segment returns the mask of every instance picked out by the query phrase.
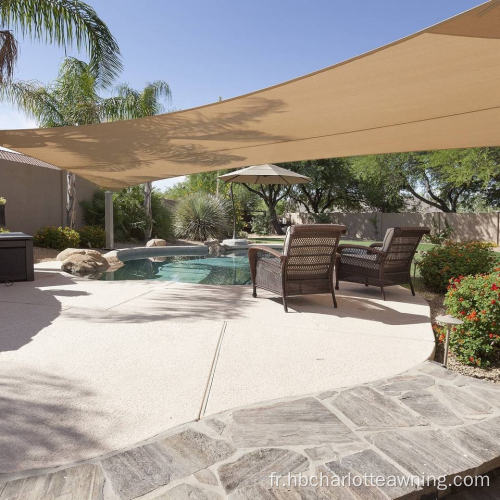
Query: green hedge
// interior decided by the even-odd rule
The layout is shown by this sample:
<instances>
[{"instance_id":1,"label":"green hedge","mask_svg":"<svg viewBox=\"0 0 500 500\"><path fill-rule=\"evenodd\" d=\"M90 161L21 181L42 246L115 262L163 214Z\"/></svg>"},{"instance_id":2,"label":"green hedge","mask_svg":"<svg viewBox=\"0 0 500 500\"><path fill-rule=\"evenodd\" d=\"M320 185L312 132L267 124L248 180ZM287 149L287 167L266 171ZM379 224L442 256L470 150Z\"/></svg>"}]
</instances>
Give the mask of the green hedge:
<instances>
[{"instance_id":1,"label":"green hedge","mask_svg":"<svg viewBox=\"0 0 500 500\"><path fill-rule=\"evenodd\" d=\"M56 249L61 250L71 247L72 248L77 248L80 243L80 236L77 231L68 227L63 227L47 226L38 230L34 236L34 243L36 246Z\"/></svg>"},{"instance_id":2,"label":"green hedge","mask_svg":"<svg viewBox=\"0 0 500 500\"><path fill-rule=\"evenodd\" d=\"M440 293L445 293L450 279L460 276L472 275L491 272L496 262L496 255L492 248L492 244L481 242L469 242L465 243L447 242L440 246L436 246L424 253L422 259L418 262L418 266L425 285L429 290Z\"/></svg>"}]
</instances>

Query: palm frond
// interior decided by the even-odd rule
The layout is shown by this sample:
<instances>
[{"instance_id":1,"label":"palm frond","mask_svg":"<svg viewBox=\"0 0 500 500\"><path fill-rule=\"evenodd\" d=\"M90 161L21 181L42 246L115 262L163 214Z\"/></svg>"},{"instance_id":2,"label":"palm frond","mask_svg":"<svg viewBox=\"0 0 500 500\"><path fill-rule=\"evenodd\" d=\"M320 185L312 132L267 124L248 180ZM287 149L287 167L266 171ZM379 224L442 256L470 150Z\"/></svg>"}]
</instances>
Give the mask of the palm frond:
<instances>
[{"instance_id":1,"label":"palm frond","mask_svg":"<svg viewBox=\"0 0 500 500\"><path fill-rule=\"evenodd\" d=\"M0 84L4 83L12 78L13 70L17 57L18 52L17 47L17 42L11 31L7 30L2 30L0 33Z\"/></svg>"},{"instance_id":2,"label":"palm frond","mask_svg":"<svg viewBox=\"0 0 500 500\"><path fill-rule=\"evenodd\" d=\"M46 127L66 125L63 115L60 112L58 104L49 90L39 83L34 81L28 82L19 81L6 83L0 86L0 98L10 102L37 120L40 126Z\"/></svg>"},{"instance_id":3,"label":"palm frond","mask_svg":"<svg viewBox=\"0 0 500 500\"><path fill-rule=\"evenodd\" d=\"M122 66L118 44L106 25L98 16L93 8L81 0L0 0L0 19L6 27L19 27L23 35L33 39L57 44L66 47L74 42L79 49L85 47L90 57L90 66L101 86L109 85L121 70Z\"/></svg>"}]
</instances>

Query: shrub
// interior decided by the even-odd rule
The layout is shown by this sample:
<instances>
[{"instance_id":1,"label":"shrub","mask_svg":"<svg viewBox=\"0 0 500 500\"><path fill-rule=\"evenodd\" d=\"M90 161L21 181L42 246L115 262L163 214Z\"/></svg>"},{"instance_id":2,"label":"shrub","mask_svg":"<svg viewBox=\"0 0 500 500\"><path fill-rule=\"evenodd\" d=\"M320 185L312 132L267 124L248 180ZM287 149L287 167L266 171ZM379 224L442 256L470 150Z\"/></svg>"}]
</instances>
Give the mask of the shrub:
<instances>
[{"instance_id":1,"label":"shrub","mask_svg":"<svg viewBox=\"0 0 500 500\"><path fill-rule=\"evenodd\" d=\"M37 246L62 250L69 247L78 247L80 242L80 237L78 232L68 227L63 227L47 226L38 230L34 237L34 242Z\"/></svg>"},{"instance_id":2,"label":"shrub","mask_svg":"<svg viewBox=\"0 0 500 500\"><path fill-rule=\"evenodd\" d=\"M450 279L455 277L475 274L488 273L493 269L496 258L490 244L479 242L470 242L464 243L446 242L441 246L437 246L426 252L418 263L423 280L425 285L429 290L440 293L445 293Z\"/></svg>"},{"instance_id":3,"label":"shrub","mask_svg":"<svg viewBox=\"0 0 500 500\"><path fill-rule=\"evenodd\" d=\"M142 186L134 186L120 191L113 194L115 238L121 241L138 240L143 240L145 236L144 231L147 224L144 208L144 191ZM169 209L164 205L161 193L153 190L151 199L153 223L153 236L167 239L172 236L172 217ZM100 190L94 193L92 200L81 202L85 223L92 226L99 226L104 228L105 219L104 208L104 191Z\"/></svg>"},{"instance_id":4,"label":"shrub","mask_svg":"<svg viewBox=\"0 0 500 500\"><path fill-rule=\"evenodd\" d=\"M82 247L93 248L105 248L105 230L100 226L94 226L88 225L79 229L78 231L80 238L80 244Z\"/></svg>"},{"instance_id":5,"label":"shrub","mask_svg":"<svg viewBox=\"0 0 500 500\"><path fill-rule=\"evenodd\" d=\"M211 238L221 239L229 234L231 226L227 203L222 199L206 193L197 193L189 196L180 202L177 208L175 216L175 233L177 237L198 241L204 241Z\"/></svg>"},{"instance_id":6,"label":"shrub","mask_svg":"<svg viewBox=\"0 0 500 500\"><path fill-rule=\"evenodd\" d=\"M445 220L445 227L441 230L437 227L433 219L434 230L429 234L424 235L424 240L436 245L440 245L449 240L454 232L453 228Z\"/></svg>"},{"instance_id":7,"label":"shrub","mask_svg":"<svg viewBox=\"0 0 500 500\"><path fill-rule=\"evenodd\" d=\"M271 224L269 215L266 211L262 213L255 214L252 219L251 224L252 232L259 235L267 235L271 233L270 228Z\"/></svg>"},{"instance_id":8,"label":"shrub","mask_svg":"<svg viewBox=\"0 0 500 500\"><path fill-rule=\"evenodd\" d=\"M445 304L450 314L461 319L464 323L453 328L450 340L450 345L460 361L470 365L487 366L499 358L500 342L500 267L491 273L472 276L460 276L451 280L445 299Z\"/></svg>"}]
</instances>

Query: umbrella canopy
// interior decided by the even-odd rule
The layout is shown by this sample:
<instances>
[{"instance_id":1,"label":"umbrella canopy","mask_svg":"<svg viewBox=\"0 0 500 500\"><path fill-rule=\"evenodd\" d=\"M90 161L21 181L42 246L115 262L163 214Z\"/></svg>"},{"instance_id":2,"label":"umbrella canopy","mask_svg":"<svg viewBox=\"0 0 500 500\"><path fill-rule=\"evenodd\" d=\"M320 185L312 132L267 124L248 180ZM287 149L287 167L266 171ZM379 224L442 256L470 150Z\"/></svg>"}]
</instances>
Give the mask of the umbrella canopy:
<instances>
[{"instance_id":1,"label":"umbrella canopy","mask_svg":"<svg viewBox=\"0 0 500 500\"><path fill-rule=\"evenodd\" d=\"M280 167L276 165L266 164L252 166L225 174L218 177L226 182L234 182L252 184L280 184L287 185L307 183L312 180L308 177Z\"/></svg>"}]
</instances>

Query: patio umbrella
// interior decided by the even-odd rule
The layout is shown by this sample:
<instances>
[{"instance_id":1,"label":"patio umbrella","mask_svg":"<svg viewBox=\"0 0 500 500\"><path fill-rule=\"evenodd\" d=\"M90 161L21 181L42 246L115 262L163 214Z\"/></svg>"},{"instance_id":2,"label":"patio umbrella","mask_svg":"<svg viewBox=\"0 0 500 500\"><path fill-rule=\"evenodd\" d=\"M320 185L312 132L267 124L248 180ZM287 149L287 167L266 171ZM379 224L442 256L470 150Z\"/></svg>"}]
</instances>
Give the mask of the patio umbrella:
<instances>
[{"instance_id":1,"label":"patio umbrella","mask_svg":"<svg viewBox=\"0 0 500 500\"><path fill-rule=\"evenodd\" d=\"M308 177L280 167L276 165L268 164L251 166L219 176L223 181L230 183L230 191L233 210L233 245L236 239L236 216L233 189L233 183L254 184L272 184L289 185L307 183L312 180Z\"/></svg>"}]
</instances>

